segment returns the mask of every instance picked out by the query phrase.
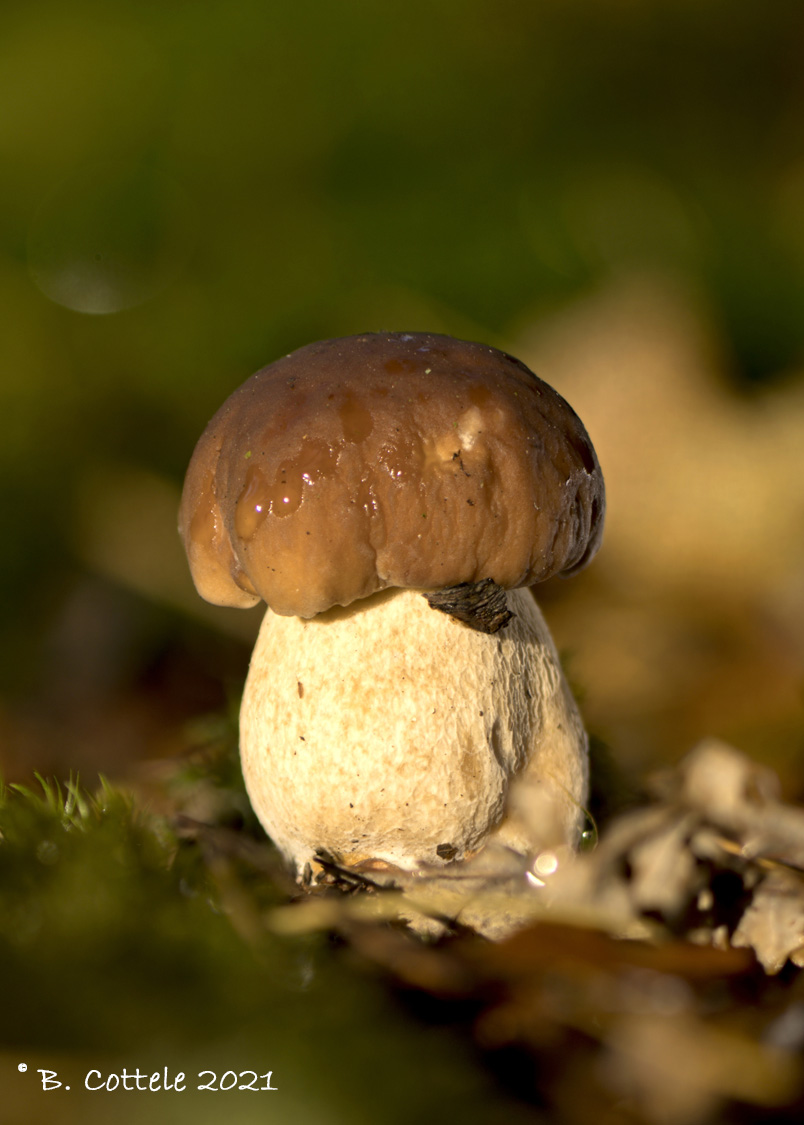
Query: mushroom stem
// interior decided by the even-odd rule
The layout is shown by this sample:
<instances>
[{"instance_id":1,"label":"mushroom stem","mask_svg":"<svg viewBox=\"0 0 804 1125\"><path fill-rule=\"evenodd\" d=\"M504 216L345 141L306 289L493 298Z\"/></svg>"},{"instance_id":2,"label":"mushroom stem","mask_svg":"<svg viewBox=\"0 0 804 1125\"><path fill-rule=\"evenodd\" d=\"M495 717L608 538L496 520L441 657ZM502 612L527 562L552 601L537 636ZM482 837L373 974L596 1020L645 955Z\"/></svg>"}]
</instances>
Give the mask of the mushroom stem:
<instances>
[{"instance_id":1,"label":"mushroom stem","mask_svg":"<svg viewBox=\"0 0 804 1125\"><path fill-rule=\"evenodd\" d=\"M490 636L436 611L415 591L389 590L308 620L266 612L252 658L241 710L241 757L249 797L265 829L300 875L321 849L348 868L375 859L412 871L425 864L441 866L479 852L491 839L526 854L540 846L539 827L519 819L507 802L512 783L520 779L551 795L551 821L559 825L560 842L577 842L587 781L587 739L546 625L530 592L524 588L507 594L514 616L504 630Z\"/></svg>"}]
</instances>

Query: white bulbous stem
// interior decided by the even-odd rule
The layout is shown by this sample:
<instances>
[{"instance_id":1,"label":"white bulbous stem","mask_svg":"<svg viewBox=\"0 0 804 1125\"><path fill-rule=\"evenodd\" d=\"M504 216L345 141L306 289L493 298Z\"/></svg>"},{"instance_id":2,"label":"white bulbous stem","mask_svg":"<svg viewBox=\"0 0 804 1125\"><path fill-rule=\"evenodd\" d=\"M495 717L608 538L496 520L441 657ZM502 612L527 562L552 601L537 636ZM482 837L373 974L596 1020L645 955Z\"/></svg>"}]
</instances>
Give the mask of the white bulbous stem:
<instances>
[{"instance_id":1,"label":"white bulbous stem","mask_svg":"<svg viewBox=\"0 0 804 1125\"><path fill-rule=\"evenodd\" d=\"M492 840L526 854L543 846L577 842L587 787L587 738L543 617L528 589L508 593L508 603L516 617L496 635L483 634L430 607L418 592L389 590L343 609L332 610L308 620L266 612L251 661L241 709L241 759L250 800L264 828L299 873L321 848L347 867L377 859L410 871L472 856ZM516 788L539 799L509 799ZM540 823L526 812L538 806Z\"/></svg>"}]
</instances>

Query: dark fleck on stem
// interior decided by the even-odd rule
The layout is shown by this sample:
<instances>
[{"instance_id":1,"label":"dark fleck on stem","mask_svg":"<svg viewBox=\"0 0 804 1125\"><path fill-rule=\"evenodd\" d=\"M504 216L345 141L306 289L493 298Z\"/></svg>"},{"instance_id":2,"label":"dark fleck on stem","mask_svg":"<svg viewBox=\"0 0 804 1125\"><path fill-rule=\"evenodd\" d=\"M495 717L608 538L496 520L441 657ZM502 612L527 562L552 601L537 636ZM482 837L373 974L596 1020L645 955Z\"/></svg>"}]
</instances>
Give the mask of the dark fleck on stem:
<instances>
[{"instance_id":1,"label":"dark fleck on stem","mask_svg":"<svg viewBox=\"0 0 804 1125\"><path fill-rule=\"evenodd\" d=\"M478 631L493 634L508 624L514 615L507 607L505 590L494 582L490 577L477 583L462 583L456 586L423 594L430 606L453 617Z\"/></svg>"}]
</instances>

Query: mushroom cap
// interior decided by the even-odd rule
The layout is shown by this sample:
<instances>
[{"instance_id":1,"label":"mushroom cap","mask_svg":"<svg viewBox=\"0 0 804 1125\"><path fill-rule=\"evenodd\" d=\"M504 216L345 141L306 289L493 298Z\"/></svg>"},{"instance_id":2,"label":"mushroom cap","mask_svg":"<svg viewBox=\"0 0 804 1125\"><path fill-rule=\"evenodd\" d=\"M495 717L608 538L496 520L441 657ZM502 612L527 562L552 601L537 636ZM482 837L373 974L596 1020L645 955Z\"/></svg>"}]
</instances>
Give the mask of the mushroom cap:
<instances>
[{"instance_id":1,"label":"mushroom cap","mask_svg":"<svg viewBox=\"0 0 804 1125\"><path fill-rule=\"evenodd\" d=\"M180 530L198 593L214 604L247 608L262 598L278 614L309 618L336 605L344 606L387 587L432 590L490 578L506 589L532 585L559 573L570 574L586 564L600 545L605 504L603 478L592 444L579 418L561 396L516 359L492 347L429 333L373 333L313 343L263 368L236 390L211 420L196 447L186 476L180 511Z\"/></svg>"}]
</instances>

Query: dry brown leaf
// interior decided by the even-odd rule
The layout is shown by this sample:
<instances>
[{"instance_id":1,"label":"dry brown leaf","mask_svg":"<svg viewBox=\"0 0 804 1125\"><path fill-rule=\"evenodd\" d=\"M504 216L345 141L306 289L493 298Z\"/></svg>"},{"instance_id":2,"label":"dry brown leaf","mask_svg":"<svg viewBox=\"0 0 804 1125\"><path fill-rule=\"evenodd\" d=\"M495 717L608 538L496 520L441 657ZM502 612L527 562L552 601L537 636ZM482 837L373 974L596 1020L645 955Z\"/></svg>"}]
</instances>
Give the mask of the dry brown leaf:
<instances>
[{"instance_id":1,"label":"dry brown leaf","mask_svg":"<svg viewBox=\"0 0 804 1125\"><path fill-rule=\"evenodd\" d=\"M608 1038L609 1058L605 1072L614 1090L634 1098L647 1119L657 1125L692 1125L705 1119L722 1100L729 1098L764 1106L782 1105L796 1093L800 1080L791 1056L682 1014L671 1017L638 1016L617 1023Z\"/></svg>"},{"instance_id":2,"label":"dry brown leaf","mask_svg":"<svg viewBox=\"0 0 804 1125\"><path fill-rule=\"evenodd\" d=\"M681 791L680 799L711 823L736 836L740 842L741 854L748 858L772 858L804 869L804 810L782 803L779 799L779 784L776 775L727 744L715 739L706 739L697 745L680 766Z\"/></svg>"},{"instance_id":3,"label":"dry brown leaf","mask_svg":"<svg viewBox=\"0 0 804 1125\"><path fill-rule=\"evenodd\" d=\"M696 819L688 814L632 848L629 856L632 872L632 895L638 910L657 911L666 917L678 913L697 890L696 863L690 851L688 840Z\"/></svg>"},{"instance_id":4,"label":"dry brown leaf","mask_svg":"<svg viewBox=\"0 0 804 1125\"><path fill-rule=\"evenodd\" d=\"M751 903L743 915L731 939L734 946L752 948L768 974L778 973L792 956L800 959L804 949L804 880L797 874L783 868L777 868L769 872L755 892Z\"/></svg>"}]
</instances>

